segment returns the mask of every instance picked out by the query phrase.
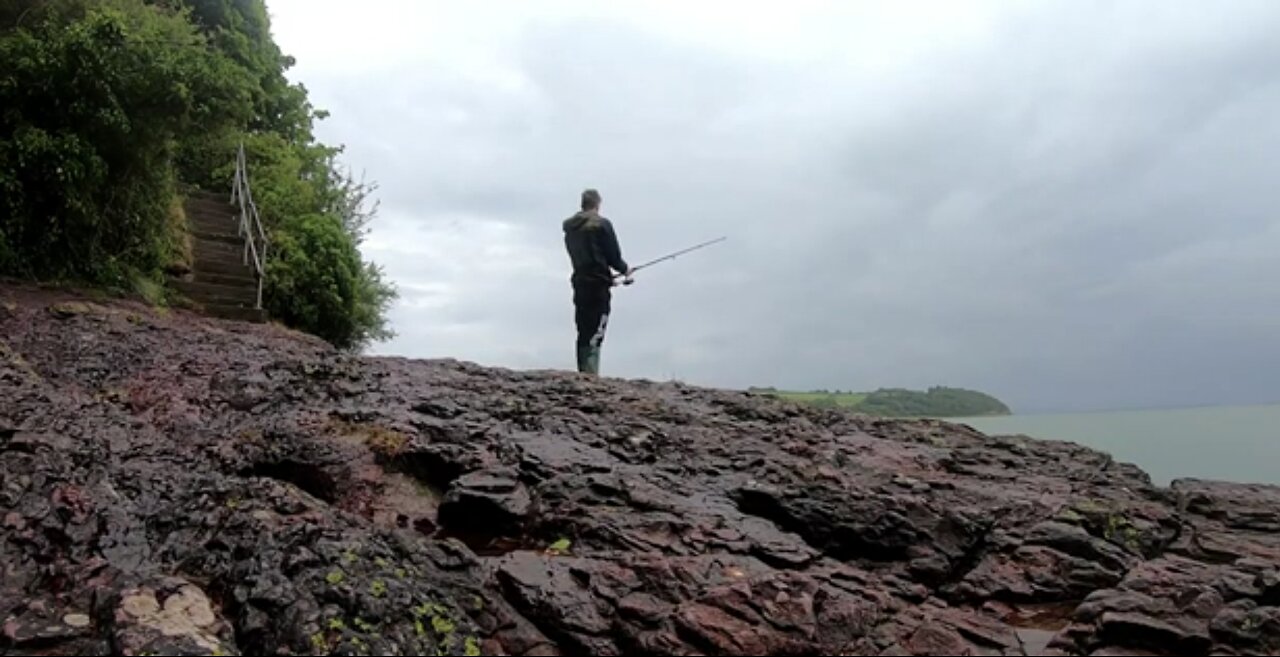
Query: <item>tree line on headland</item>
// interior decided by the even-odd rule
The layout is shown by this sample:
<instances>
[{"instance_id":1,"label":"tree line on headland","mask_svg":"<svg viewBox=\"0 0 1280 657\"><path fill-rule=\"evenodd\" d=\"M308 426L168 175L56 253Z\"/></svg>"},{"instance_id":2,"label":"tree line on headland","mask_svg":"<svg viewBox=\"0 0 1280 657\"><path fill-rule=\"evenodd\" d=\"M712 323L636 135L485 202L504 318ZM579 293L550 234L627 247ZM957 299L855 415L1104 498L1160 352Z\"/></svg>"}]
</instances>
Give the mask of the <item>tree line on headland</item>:
<instances>
[{"instance_id":1,"label":"tree line on headland","mask_svg":"<svg viewBox=\"0 0 1280 657\"><path fill-rule=\"evenodd\" d=\"M894 388L884 388L865 393L820 390L804 392L779 390L775 388L750 388L752 392L770 395L827 408L841 408L857 412L886 417L970 417L1011 414L1010 408L998 399L985 393L967 389L936 386L923 391Z\"/></svg>"}]
</instances>

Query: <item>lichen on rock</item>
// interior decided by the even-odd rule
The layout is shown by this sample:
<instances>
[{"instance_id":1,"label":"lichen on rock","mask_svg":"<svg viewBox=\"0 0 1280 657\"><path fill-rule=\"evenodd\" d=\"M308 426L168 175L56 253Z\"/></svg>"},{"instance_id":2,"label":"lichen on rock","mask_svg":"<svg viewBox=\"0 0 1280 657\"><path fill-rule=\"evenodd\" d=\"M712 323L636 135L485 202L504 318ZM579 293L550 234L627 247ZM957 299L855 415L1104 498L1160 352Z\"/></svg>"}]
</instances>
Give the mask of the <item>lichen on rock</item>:
<instances>
[{"instance_id":1,"label":"lichen on rock","mask_svg":"<svg viewBox=\"0 0 1280 657\"><path fill-rule=\"evenodd\" d=\"M218 634L220 621L205 593L193 584L178 580L163 582L159 591L147 586L122 591L113 620L115 630L113 642L119 649L136 654L143 651L158 654L195 654L216 655L229 654ZM230 628L223 624L223 634ZM163 591L163 602L159 596Z\"/></svg>"}]
</instances>

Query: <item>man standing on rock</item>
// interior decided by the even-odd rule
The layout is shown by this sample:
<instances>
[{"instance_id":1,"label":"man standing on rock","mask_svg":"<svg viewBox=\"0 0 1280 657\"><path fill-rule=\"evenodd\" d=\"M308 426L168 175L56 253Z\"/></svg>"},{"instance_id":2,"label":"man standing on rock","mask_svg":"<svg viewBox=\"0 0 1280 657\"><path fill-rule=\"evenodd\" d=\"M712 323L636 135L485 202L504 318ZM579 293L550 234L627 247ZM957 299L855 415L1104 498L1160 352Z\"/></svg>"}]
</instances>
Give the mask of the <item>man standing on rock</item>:
<instances>
[{"instance_id":1,"label":"man standing on rock","mask_svg":"<svg viewBox=\"0 0 1280 657\"><path fill-rule=\"evenodd\" d=\"M616 284L614 271L625 275L627 284L631 282L633 271L623 259L615 231L610 221L599 214L602 197L596 189L586 189L581 196L581 211L563 222L565 245L573 267L571 279L577 332L577 371L598 376L600 353L608 322L611 304L611 288Z\"/></svg>"}]
</instances>

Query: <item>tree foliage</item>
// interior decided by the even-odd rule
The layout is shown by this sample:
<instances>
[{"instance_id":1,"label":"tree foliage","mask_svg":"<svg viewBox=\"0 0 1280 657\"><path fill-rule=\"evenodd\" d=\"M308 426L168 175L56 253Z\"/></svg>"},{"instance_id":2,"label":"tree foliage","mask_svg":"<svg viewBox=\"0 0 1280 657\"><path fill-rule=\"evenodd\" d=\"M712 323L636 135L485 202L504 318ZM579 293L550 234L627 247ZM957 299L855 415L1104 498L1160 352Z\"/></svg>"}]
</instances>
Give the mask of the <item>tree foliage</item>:
<instances>
[{"instance_id":1,"label":"tree foliage","mask_svg":"<svg viewBox=\"0 0 1280 657\"><path fill-rule=\"evenodd\" d=\"M972 417L988 415L1007 415L1012 412L1003 402L987 394L971 390L938 386L922 391L883 388L869 393L860 393L819 390L807 392L793 392L779 391L773 388L755 388L751 390L791 400L799 401L822 408L839 408L884 417Z\"/></svg>"},{"instance_id":2,"label":"tree foliage","mask_svg":"<svg viewBox=\"0 0 1280 657\"><path fill-rule=\"evenodd\" d=\"M273 41L263 0L0 0L0 147L0 273L112 284L132 274L158 278L167 255L174 251L173 199L183 185L229 191L236 146L245 143L254 191L270 242L265 301L272 316L352 350L389 335L384 313L396 293L377 266L364 260L358 248L378 205L369 203L376 186L354 178L337 162L342 150L316 141L313 123L326 115L310 105L305 87L288 82L286 72L293 63Z\"/></svg>"},{"instance_id":3,"label":"tree foliage","mask_svg":"<svg viewBox=\"0 0 1280 657\"><path fill-rule=\"evenodd\" d=\"M925 392L901 389L880 389L870 393L855 407L857 411L875 415L895 417L964 417L990 415L1007 415L1011 410L998 399L981 392L957 388L931 387Z\"/></svg>"},{"instance_id":4,"label":"tree foliage","mask_svg":"<svg viewBox=\"0 0 1280 657\"><path fill-rule=\"evenodd\" d=\"M201 126L225 126L247 115L247 105L237 106L235 88L242 80L240 72L222 58L209 56L202 35L178 12L149 10L134 0L93 1L28 4L11 19L24 25L0 34L0 142L0 190L4 206L0 218L0 265L7 271L31 276L80 278L98 282L114 282L128 270L152 271L159 267L169 240L165 218L176 180L173 164L180 139ZM205 98L229 99L220 111L211 111Z\"/></svg>"}]
</instances>

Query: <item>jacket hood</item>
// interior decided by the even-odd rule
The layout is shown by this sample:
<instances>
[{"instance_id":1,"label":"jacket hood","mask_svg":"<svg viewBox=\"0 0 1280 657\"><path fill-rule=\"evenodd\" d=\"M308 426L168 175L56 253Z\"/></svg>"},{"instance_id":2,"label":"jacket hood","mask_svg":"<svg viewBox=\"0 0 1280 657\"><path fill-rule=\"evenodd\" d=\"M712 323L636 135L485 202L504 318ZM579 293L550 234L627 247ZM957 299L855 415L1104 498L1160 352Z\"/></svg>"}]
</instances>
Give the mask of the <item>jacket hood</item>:
<instances>
[{"instance_id":1,"label":"jacket hood","mask_svg":"<svg viewBox=\"0 0 1280 657\"><path fill-rule=\"evenodd\" d=\"M580 211L564 221L563 227L566 232L582 229L590 223L599 224L599 216L597 212L593 210L587 210L585 211Z\"/></svg>"}]
</instances>

